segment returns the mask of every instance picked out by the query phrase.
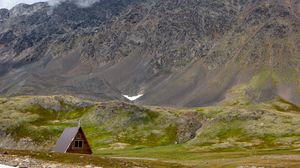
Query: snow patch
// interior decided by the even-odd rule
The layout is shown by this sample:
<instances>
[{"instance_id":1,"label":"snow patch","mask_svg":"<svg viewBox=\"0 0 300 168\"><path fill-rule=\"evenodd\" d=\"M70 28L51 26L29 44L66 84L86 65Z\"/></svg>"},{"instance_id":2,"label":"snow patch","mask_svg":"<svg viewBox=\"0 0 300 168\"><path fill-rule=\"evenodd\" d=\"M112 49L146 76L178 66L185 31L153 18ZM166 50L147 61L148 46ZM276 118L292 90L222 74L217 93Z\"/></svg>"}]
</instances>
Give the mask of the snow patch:
<instances>
[{"instance_id":1,"label":"snow patch","mask_svg":"<svg viewBox=\"0 0 300 168\"><path fill-rule=\"evenodd\" d=\"M140 94L135 96L123 95L123 96L129 100L132 101L134 101L138 99L144 95L142 94Z\"/></svg>"}]
</instances>

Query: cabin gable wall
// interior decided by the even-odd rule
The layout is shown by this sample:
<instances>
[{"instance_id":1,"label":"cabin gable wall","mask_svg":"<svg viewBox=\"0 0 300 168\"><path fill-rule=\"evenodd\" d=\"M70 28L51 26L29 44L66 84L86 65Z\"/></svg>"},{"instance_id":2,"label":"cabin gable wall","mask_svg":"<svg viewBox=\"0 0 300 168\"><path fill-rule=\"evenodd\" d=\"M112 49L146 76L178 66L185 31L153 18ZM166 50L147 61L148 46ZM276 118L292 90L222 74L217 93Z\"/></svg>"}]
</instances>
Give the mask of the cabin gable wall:
<instances>
[{"instance_id":1,"label":"cabin gable wall","mask_svg":"<svg viewBox=\"0 0 300 168\"><path fill-rule=\"evenodd\" d=\"M89 145L87 140L82 130L80 128L77 134L67 150L67 153L73 153L88 154L92 154L92 152Z\"/></svg>"}]
</instances>

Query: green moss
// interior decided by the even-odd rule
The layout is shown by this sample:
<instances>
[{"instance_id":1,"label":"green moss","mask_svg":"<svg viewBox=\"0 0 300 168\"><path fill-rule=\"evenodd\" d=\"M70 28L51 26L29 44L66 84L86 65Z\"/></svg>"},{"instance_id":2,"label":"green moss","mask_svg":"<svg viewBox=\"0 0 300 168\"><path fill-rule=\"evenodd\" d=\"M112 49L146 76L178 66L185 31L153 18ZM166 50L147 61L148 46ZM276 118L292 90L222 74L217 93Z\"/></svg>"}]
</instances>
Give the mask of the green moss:
<instances>
[{"instance_id":1,"label":"green moss","mask_svg":"<svg viewBox=\"0 0 300 168\"><path fill-rule=\"evenodd\" d=\"M27 107L23 110L21 111L25 112L23 113L28 112L33 114L37 114L39 117L35 121L31 122L32 124L37 125L41 125L48 124L50 121L57 120L61 121L66 120L77 120L82 117L85 113L89 112L93 107L71 108L73 109L70 111L57 111L49 109L47 109L41 106L41 105L36 104Z\"/></svg>"},{"instance_id":2,"label":"green moss","mask_svg":"<svg viewBox=\"0 0 300 168\"><path fill-rule=\"evenodd\" d=\"M158 144L159 141L160 143L161 139L161 135L152 133L151 133L146 137L147 141L147 144L151 146L154 146Z\"/></svg>"},{"instance_id":3,"label":"green moss","mask_svg":"<svg viewBox=\"0 0 300 168\"><path fill-rule=\"evenodd\" d=\"M261 144L258 146L262 148L269 147L273 147L275 144L276 138L277 140L276 135L268 134L264 134L264 135L259 137L260 139L264 141L265 142Z\"/></svg>"},{"instance_id":4,"label":"green moss","mask_svg":"<svg viewBox=\"0 0 300 168\"><path fill-rule=\"evenodd\" d=\"M240 137L245 136L245 132L242 128L236 127L228 127L230 128L225 128L218 130L217 135L218 138L222 139L226 139L232 137Z\"/></svg>"},{"instance_id":5,"label":"green moss","mask_svg":"<svg viewBox=\"0 0 300 168\"><path fill-rule=\"evenodd\" d=\"M147 110L146 112L147 116L146 120L143 121L147 122L148 121L149 122L153 121L159 117L159 113L153 111Z\"/></svg>"},{"instance_id":6,"label":"green moss","mask_svg":"<svg viewBox=\"0 0 300 168\"><path fill-rule=\"evenodd\" d=\"M264 69L259 72L261 73L259 73L255 76L254 76L250 82L250 87L254 89L259 89L263 87L267 81L267 80L272 78L272 72L268 69Z\"/></svg>"},{"instance_id":7,"label":"green moss","mask_svg":"<svg viewBox=\"0 0 300 168\"><path fill-rule=\"evenodd\" d=\"M71 126L75 126L72 124L76 123L79 118L86 113L90 111L93 107L85 107L81 108L73 107L67 107L72 111L57 111L45 108L38 104L34 104L32 105L28 105L23 108L19 110L23 115L24 117L17 119L9 119L12 121L9 127L6 132L12 136L17 142L22 138L30 138L34 143L38 144L42 144L47 142L50 143L60 135L64 128ZM17 114L19 112L14 112Z\"/></svg>"},{"instance_id":8,"label":"green moss","mask_svg":"<svg viewBox=\"0 0 300 168\"><path fill-rule=\"evenodd\" d=\"M87 124L83 124L85 125L82 125L83 129L86 134L88 141L89 139L90 144L94 150L95 149L109 147L110 144L113 143L114 143L113 138L113 137L112 133L108 131L104 128L98 125Z\"/></svg>"},{"instance_id":9,"label":"green moss","mask_svg":"<svg viewBox=\"0 0 300 168\"><path fill-rule=\"evenodd\" d=\"M177 127L174 123L174 125L171 125L165 129L165 133L166 132L164 139L163 137L161 141L162 143L162 145L173 144L174 144L175 140L176 142L177 134Z\"/></svg>"}]
</instances>

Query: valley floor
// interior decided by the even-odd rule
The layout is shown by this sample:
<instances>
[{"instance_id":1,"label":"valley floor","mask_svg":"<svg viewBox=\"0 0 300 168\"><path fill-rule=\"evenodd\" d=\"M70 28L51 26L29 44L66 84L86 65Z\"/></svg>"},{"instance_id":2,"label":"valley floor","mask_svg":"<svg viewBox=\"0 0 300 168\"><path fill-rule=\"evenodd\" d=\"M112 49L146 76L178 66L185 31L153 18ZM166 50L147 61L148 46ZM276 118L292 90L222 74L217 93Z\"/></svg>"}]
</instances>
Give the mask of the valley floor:
<instances>
[{"instance_id":1,"label":"valley floor","mask_svg":"<svg viewBox=\"0 0 300 168\"><path fill-rule=\"evenodd\" d=\"M171 163L159 161L151 161L140 159L123 159L119 158L119 159L94 155L67 154L51 153L34 151L24 150L14 150L0 149L0 164L10 166L16 167L41 168L162 168L169 167L174 168L189 167L178 163Z\"/></svg>"},{"instance_id":2,"label":"valley floor","mask_svg":"<svg viewBox=\"0 0 300 168\"><path fill-rule=\"evenodd\" d=\"M135 151L124 151L124 150L108 152L99 152L103 156L127 156L145 158L156 158L165 162L175 163L179 163L188 166L198 168L211 168L209 167L218 168L250 168L254 168L258 167L263 168L271 168L275 167L286 168L300 168L300 150L284 149L256 149L240 151L241 150L223 151L198 151L195 147L193 151L193 149L189 149L185 146L178 146L160 147L139 150Z\"/></svg>"},{"instance_id":3,"label":"valley floor","mask_svg":"<svg viewBox=\"0 0 300 168\"><path fill-rule=\"evenodd\" d=\"M259 167L270 168L276 167L285 168L300 168L300 151L288 150L268 150L246 151L224 152L206 152L200 153L196 152L192 153L173 152L166 150L165 153L158 149L156 154L144 150L136 152L134 156L132 151L118 150L112 151L109 153L104 152L101 154L92 155L60 154L39 152L31 151L8 150L0 149L0 164L3 164L13 166L20 166L32 168L45 167L57 168L62 167L87 168L98 167L108 168L112 167L133 168L171 168L176 167L207 168L211 167L218 168L255 168ZM127 152L129 157L125 157ZM151 157L153 158L148 158L147 156Z\"/></svg>"}]
</instances>

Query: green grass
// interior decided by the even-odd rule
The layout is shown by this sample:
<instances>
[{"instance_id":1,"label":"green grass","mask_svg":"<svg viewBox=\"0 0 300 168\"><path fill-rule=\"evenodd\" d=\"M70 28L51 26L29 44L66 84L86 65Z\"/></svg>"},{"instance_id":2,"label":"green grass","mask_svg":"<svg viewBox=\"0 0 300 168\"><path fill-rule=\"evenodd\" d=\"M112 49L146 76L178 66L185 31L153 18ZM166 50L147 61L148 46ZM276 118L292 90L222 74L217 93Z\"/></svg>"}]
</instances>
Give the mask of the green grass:
<instances>
[{"instance_id":1,"label":"green grass","mask_svg":"<svg viewBox=\"0 0 300 168\"><path fill-rule=\"evenodd\" d=\"M118 102L104 102L106 103L95 102L83 107L78 105L82 100L78 100L74 98L58 99L58 100L53 97L18 97L10 99L0 98L0 129L8 133L16 142L24 138L30 138L36 146L42 146L45 150L49 150L66 127L77 126L78 120L81 120L83 128L95 154L103 156L144 157L155 158L174 161L179 160L196 162L196 160L205 161L205 159L216 159L222 156L218 153L230 153L230 156L225 156L229 159L239 158L262 154L266 154L266 151L272 151L269 153L279 153L283 151L295 151L299 150L300 145L300 118L299 107L283 99L278 98L271 101L257 104L245 103L239 103L235 105L230 103L226 103L210 107L179 109L156 107L139 107L135 105ZM192 114L192 119L198 118L202 122L203 126L197 133L196 137L183 144L176 144L178 137L179 121ZM188 122L183 125L191 124Z\"/></svg>"},{"instance_id":2,"label":"green grass","mask_svg":"<svg viewBox=\"0 0 300 168\"><path fill-rule=\"evenodd\" d=\"M24 137L28 137L32 139L36 144L43 144L49 140L53 141L53 137L57 138L59 134L63 131L63 129L67 127L74 126L78 119L87 112L93 108L91 107L77 108L73 108L69 111L57 111L51 110L44 108L41 105L35 104L25 108L21 110L23 113L32 115L36 117L30 121L24 122L19 124L14 127L9 127L9 132L11 132L12 137L17 141ZM51 121L57 121L54 123Z\"/></svg>"},{"instance_id":3,"label":"green grass","mask_svg":"<svg viewBox=\"0 0 300 168\"><path fill-rule=\"evenodd\" d=\"M242 165L245 166L262 166L266 167L275 165L280 167L283 165L287 167L296 167L300 165L300 152L295 150L277 149L261 150L225 151L212 151L208 152L194 147L189 147L185 145L169 145L169 146L135 148L133 148L122 150L104 150L93 155L64 154L19 150L8 150L0 149L0 153L6 152L10 155L25 156L41 160L68 164L73 165L79 165L83 166L88 165L92 165L106 167L120 167L124 168L131 167L167 168L186 167L200 168L207 167L237 167ZM293 158L297 157L299 160L289 160L289 157ZM159 159L155 161L148 161L145 159L155 159ZM130 160L130 157L135 157L135 160ZM125 157L116 159L111 157Z\"/></svg>"},{"instance_id":4,"label":"green grass","mask_svg":"<svg viewBox=\"0 0 300 168\"><path fill-rule=\"evenodd\" d=\"M98 155L110 157L129 157L152 158L158 158L162 160L179 160L177 161L198 160L214 159L225 158L240 158L257 155L280 154L300 154L300 152L289 149L283 149L277 148L265 150L263 149L248 149L240 150L242 149L237 150L233 148L223 150L219 150L207 151L201 148L192 146L184 145L173 145L154 147L131 148L123 150L103 150L96 153Z\"/></svg>"},{"instance_id":5,"label":"green grass","mask_svg":"<svg viewBox=\"0 0 300 168\"><path fill-rule=\"evenodd\" d=\"M54 110L50 108L46 108L39 104L39 102L33 104L32 102L34 98L30 97L17 97L8 99L2 98L0 105L1 109L8 109L8 114L6 110L0 111L0 119L3 124L3 128L7 134L9 134L16 142L23 138L30 138L32 142L38 145L47 145L51 146L66 127L75 126L78 120L86 113L92 110L93 106L87 107L78 107L74 105L63 103L63 100L57 101L57 104L61 106L59 111ZM49 102L53 101L54 98L49 98ZM45 97L40 97L41 100L45 99Z\"/></svg>"},{"instance_id":6,"label":"green grass","mask_svg":"<svg viewBox=\"0 0 300 168\"><path fill-rule=\"evenodd\" d=\"M177 163L167 163L159 161L155 161L135 160L133 161L121 159L114 159L101 156L90 155L68 154L53 153L43 152L34 151L20 150L14 150L0 149L0 153L4 153L5 152L9 154L10 155L25 156L40 160L49 161L52 163L62 163L72 165L79 165L81 166L92 165L104 167L123 168L141 167L158 168L167 168L165 167L174 168L179 168L188 167ZM11 156L14 157L16 156Z\"/></svg>"}]
</instances>

